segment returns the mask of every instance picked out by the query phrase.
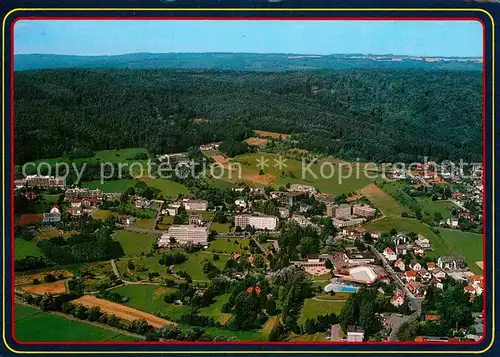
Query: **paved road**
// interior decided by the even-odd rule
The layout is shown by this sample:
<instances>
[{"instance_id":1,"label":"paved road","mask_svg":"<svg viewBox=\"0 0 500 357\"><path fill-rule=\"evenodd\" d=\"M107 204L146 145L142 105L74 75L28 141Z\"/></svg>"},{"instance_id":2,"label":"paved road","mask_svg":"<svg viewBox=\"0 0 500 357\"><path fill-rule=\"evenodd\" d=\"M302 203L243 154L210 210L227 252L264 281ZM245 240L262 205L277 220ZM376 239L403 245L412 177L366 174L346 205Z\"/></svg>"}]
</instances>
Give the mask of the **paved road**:
<instances>
[{"instance_id":1,"label":"paved road","mask_svg":"<svg viewBox=\"0 0 500 357\"><path fill-rule=\"evenodd\" d=\"M393 281L395 281L398 286L405 294L410 301L409 304L410 308L420 314L421 310L421 304L424 298L415 297L413 293L409 291L395 271L385 259L383 255L377 251L373 245L368 245L377 258L381 260L385 268L390 275Z\"/></svg>"},{"instance_id":2,"label":"paved road","mask_svg":"<svg viewBox=\"0 0 500 357\"><path fill-rule=\"evenodd\" d=\"M408 315L401 319L398 324L393 326L390 334L388 337L388 341L398 341L397 335L402 324L406 322L409 322L418 318L419 314L415 311L412 315Z\"/></svg>"}]
</instances>

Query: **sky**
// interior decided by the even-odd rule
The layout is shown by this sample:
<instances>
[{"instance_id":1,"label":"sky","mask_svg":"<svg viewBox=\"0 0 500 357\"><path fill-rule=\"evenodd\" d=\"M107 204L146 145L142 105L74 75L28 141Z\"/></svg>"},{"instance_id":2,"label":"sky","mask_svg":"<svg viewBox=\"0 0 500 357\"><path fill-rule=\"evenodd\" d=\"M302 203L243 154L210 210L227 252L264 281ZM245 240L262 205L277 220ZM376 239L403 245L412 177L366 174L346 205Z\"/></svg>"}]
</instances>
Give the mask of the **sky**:
<instances>
[{"instance_id":1,"label":"sky","mask_svg":"<svg viewBox=\"0 0 500 357\"><path fill-rule=\"evenodd\" d=\"M482 56L482 25L476 21L305 21L289 20L285 21L273 20L260 21L181 20L20 20L14 26L14 53L19 54L34 53L80 55L110 55L143 52L161 53L174 52L241 52L264 53L329 54L361 53L366 54L392 54L416 56L437 56L478 57Z\"/></svg>"}]
</instances>

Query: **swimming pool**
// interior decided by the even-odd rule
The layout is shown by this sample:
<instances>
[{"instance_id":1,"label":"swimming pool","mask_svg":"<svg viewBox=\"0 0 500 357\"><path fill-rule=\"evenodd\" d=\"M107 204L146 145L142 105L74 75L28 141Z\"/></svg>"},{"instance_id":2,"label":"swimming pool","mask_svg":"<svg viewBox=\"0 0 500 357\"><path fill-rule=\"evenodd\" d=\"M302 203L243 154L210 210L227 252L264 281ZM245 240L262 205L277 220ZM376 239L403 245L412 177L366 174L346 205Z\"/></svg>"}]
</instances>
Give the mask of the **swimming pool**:
<instances>
[{"instance_id":1,"label":"swimming pool","mask_svg":"<svg viewBox=\"0 0 500 357\"><path fill-rule=\"evenodd\" d=\"M344 285L338 284L334 284L332 283L325 286L324 289L325 292L337 292L352 293L356 293L358 289L358 287Z\"/></svg>"}]
</instances>

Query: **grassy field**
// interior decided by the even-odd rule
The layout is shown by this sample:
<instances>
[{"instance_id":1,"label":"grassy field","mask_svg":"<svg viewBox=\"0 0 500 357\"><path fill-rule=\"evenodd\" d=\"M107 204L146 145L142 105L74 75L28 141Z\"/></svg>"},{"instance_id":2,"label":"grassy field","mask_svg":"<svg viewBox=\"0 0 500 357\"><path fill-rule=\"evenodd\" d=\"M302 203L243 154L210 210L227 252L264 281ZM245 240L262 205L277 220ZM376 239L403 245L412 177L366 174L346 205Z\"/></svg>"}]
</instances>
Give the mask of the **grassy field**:
<instances>
[{"instance_id":1,"label":"grassy field","mask_svg":"<svg viewBox=\"0 0 500 357\"><path fill-rule=\"evenodd\" d=\"M193 280L207 281L208 280L202 270L203 266L203 262L206 258L211 261L220 269L224 267L229 257L225 255L220 255L218 261L213 261L212 257L214 255L200 252L188 255L188 260L181 264L175 266L175 271L184 271L191 276Z\"/></svg>"},{"instance_id":2,"label":"grassy field","mask_svg":"<svg viewBox=\"0 0 500 357\"><path fill-rule=\"evenodd\" d=\"M298 322L300 325L304 325L305 321L309 318L315 318L320 315L325 315L331 313L340 314L344 302L332 301L333 302L318 301L310 299L306 299L304 302L304 305L301 310Z\"/></svg>"},{"instance_id":3,"label":"grassy field","mask_svg":"<svg viewBox=\"0 0 500 357\"><path fill-rule=\"evenodd\" d=\"M135 186L138 182L138 180L132 179L123 179L119 180L106 180L102 183L99 181L94 181L82 182L81 186L84 188L95 189L99 189L106 193L114 193L119 192L119 193L123 192L129 188Z\"/></svg>"},{"instance_id":4,"label":"grassy field","mask_svg":"<svg viewBox=\"0 0 500 357\"><path fill-rule=\"evenodd\" d=\"M27 241L21 238L16 238L14 242L15 247L15 259L19 259L23 258L27 256L40 256L43 254L40 250L36 245L36 240L34 239L30 241Z\"/></svg>"},{"instance_id":5,"label":"grassy field","mask_svg":"<svg viewBox=\"0 0 500 357\"><path fill-rule=\"evenodd\" d=\"M433 232L428 226L417 220L409 218L385 218L367 224L363 227L370 231L378 231L384 233L388 232L393 228L399 231L414 232L422 235L429 239L432 245L432 251L427 252L426 255L432 258L441 256L442 255L450 255L451 253L442 237Z\"/></svg>"},{"instance_id":6,"label":"grassy field","mask_svg":"<svg viewBox=\"0 0 500 357\"><path fill-rule=\"evenodd\" d=\"M113 238L120 243L124 250L125 254L132 256L137 256L143 253L150 253L152 244L155 243L158 236L157 234L149 233L145 233L135 232L123 230L119 230L114 234Z\"/></svg>"},{"instance_id":7,"label":"grassy field","mask_svg":"<svg viewBox=\"0 0 500 357\"><path fill-rule=\"evenodd\" d=\"M47 212L50 210L51 206L57 204L59 196L59 195L56 194L54 195L46 194L41 195L42 199L34 205L34 212L38 213L42 213Z\"/></svg>"},{"instance_id":8,"label":"grassy field","mask_svg":"<svg viewBox=\"0 0 500 357\"><path fill-rule=\"evenodd\" d=\"M210 253L197 252L199 253L187 254L188 260L181 264L175 266L175 271L184 271L190 275L193 280L204 281L208 281L202 270L203 266L203 262L206 258L211 261L220 269L224 267L229 257L221 254L218 261L213 261L213 255ZM155 272L159 273L164 278L173 278L173 276L167 273L167 268L159 263L161 255L156 255L151 257L145 257L123 258L117 261L117 266L122 275L126 273L130 275L127 271L127 265L129 260L132 260L135 265L145 267L148 271L132 273L132 275L137 277L138 276L144 279L147 277L148 273Z\"/></svg>"},{"instance_id":9,"label":"grassy field","mask_svg":"<svg viewBox=\"0 0 500 357\"><path fill-rule=\"evenodd\" d=\"M213 222L211 226L211 230L213 230L217 232L218 233L229 233L231 227L230 223L221 223Z\"/></svg>"},{"instance_id":10,"label":"grassy field","mask_svg":"<svg viewBox=\"0 0 500 357\"><path fill-rule=\"evenodd\" d=\"M400 217L402 212L405 211L405 207L388 194L374 184L370 184L362 188L360 192L381 211L385 215L389 217Z\"/></svg>"},{"instance_id":11,"label":"grassy field","mask_svg":"<svg viewBox=\"0 0 500 357\"><path fill-rule=\"evenodd\" d=\"M464 257L470 270L478 274L482 272L479 266L474 262L483 260L483 235L479 234L446 229L440 229L440 234L450 249L453 253Z\"/></svg>"},{"instance_id":12,"label":"grassy field","mask_svg":"<svg viewBox=\"0 0 500 357\"><path fill-rule=\"evenodd\" d=\"M329 159L323 159L310 166L306 164L303 169L301 160L288 159L283 163L287 166L281 168L284 170L279 169L276 164L281 155L261 152L236 156L227 163L235 170L225 170L219 181L224 182L223 187L229 182L234 184L244 181L249 185L255 187L264 187L272 184L276 188L289 184L299 184L312 185L322 192L337 195L355 191L373 181L362 174L362 163L358 171L355 165L352 169L352 175L348 175L350 169L345 166L340 167L340 162ZM264 170L264 175L259 175L260 168L257 166L260 159L262 158L268 166ZM241 169L241 177L239 174L238 164ZM322 176L320 167L324 167ZM286 176L281 176L283 171ZM215 172L218 176L221 172Z\"/></svg>"},{"instance_id":13,"label":"grassy field","mask_svg":"<svg viewBox=\"0 0 500 357\"><path fill-rule=\"evenodd\" d=\"M148 186L160 190L163 197L167 197L176 198L180 194L184 195L189 194L189 190L186 186L176 182L165 179L148 179L144 181Z\"/></svg>"},{"instance_id":14,"label":"grassy field","mask_svg":"<svg viewBox=\"0 0 500 357\"><path fill-rule=\"evenodd\" d=\"M151 229L155 228L153 226L155 222L155 219L137 219L133 225L135 227L140 228Z\"/></svg>"},{"instance_id":15,"label":"grassy field","mask_svg":"<svg viewBox=\"0 0 500 357\"><path fill-rule=\"evenodd\" d=\"M244 251L243 247L248 247L249 243L249 239L245 238L219 238L209 242L210 247L208 249L209 251L213 251L225 253L240 253Z\"/></svg>"},{"instance_id":16,"label":"grassy field","mask_svg":"<svg viewBox=\"0 0 500 357\"><path fill-rule=\"evenodd\" d=\"M92 217L95 219L100 220L104 220L108 217L114 215L116 215L116 213L106 210L97 209L92 213Z\"/></svg>"},{"instance_id":17,"label":"grassy field","mask_svg":"<svg viewBox=\"0 0 500 357\"><path fill-rule=\"evenodd\" d=\"M135 338L118 332L68 318L63 316L46 313L32 307L16 304L15 307L15 335L18 340L26 342L31 341L129 341L137 340Z\"/></svg>"},{"instance_id":18,"label":"grassy field","mask_svg":"<svg viewBox=\"0 0 500 357\"><path fill-rule=\"evenodd\" d=\"M175 321L182 315L189 312L189 308L186 306L179 306L172 304L168 304L163 301L164 294L175 291L175 289L153 285L127 285L110 290L111 291L127 297L130 299L125 305L147 312L154 314L161 312L167 314L168 318Z\"/></svg>"},{"instance_id":19,"label":"grassy field","mask_svg":"<svg viewBox=\"0 0 500 357\"><path fill-rule=\"evenodd\" d=\"M222 313L221 310L223 305L229 300L230 294L228 293L216 297L216 302L209 306L200 309L200 314L205 316L212 317L214 320L220 322L223 326L231 318L231 314L227 313Z\"/></svg>"}]
</instances>

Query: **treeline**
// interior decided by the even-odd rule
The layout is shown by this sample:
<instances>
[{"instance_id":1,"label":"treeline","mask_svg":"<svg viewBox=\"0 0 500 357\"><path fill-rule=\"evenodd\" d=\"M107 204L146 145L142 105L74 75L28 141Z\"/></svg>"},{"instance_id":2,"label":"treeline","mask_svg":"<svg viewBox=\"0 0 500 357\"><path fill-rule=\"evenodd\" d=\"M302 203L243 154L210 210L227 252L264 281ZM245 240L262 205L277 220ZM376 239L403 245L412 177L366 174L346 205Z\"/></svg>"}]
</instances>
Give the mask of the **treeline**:
<instances>
[{"instance_id":1,"label":"treeline","mask_svg":"<svg viewBox=\"0 0 500 357\"><path fill-rule=\"evenodd\" d=\"M346 158L379 161L412 161L426 156L437 160L462 158L468 163L481 158L481 79L481 72L402 70L352 70L269 73L255 72L104 69L61 69L15 72L15 161L19 164L36 159L61 156L78 157L97 150L144 146L151 153L183 151L190 147L219 140L228 141L227 152L234 153L246 150L244 145L234 144L252 135L252 130L259 129L295 134L292 139L298 139L297 147Z\"/></svg>"},{"instance_id":2,"label":"treeline","mask_svg":"<svg viewBox=\"0 0 500 357\"><path fill-rule=\"evenodd\" d=\"M129 321L123 320L112 314L108 314L101 311L99 307L88 308L82 305L70 302L76 296L68 294L63 294L58 296L54 296L50 294L32 296L31 294L26 293L20 296L27 304L36 306L43 311L55 311L70 315L81 320L87 320L91 322L97 322L144 336L149 341L157 341L161 339L169 340L190 341L236 341L237 339L232 337L218 336L214 336L209 334L199 327L192 327L182 328L170 325L166 325L160 328L155 328L147 323L146 319L141 319Z\"/></svg>"}]
</instances>

